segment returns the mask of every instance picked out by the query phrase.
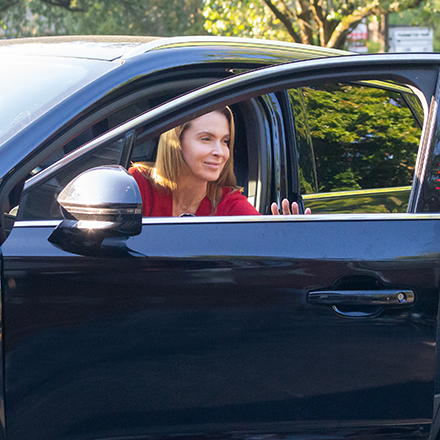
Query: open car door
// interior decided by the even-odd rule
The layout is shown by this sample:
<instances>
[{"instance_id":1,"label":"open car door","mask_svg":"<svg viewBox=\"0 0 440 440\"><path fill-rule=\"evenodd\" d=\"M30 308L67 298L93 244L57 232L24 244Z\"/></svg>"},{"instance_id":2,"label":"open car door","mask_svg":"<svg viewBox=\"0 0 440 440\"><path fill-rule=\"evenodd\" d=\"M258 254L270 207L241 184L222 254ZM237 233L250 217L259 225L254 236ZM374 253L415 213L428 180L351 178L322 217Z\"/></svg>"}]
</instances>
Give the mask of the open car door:
<instances>
[{"instance_id":1,"label":"open car door","mask_svg":"<svg viewBox=\"0 0 440 440\"><path fill-rule=\"evenodd\" d=\"M102 136L84 149L84 153L118 141L132 149L133 137L145 143L170 128L223 105L236 105L268 94L319 83L392 81L414 88L425 107L425 119L407 214L388 214L172 218L143 218L140 235L103 238L92 252L82 252L83 238L76 236L74 245L53 238L54 228L69 228L51 220L17 221L2 247L4 268L2 286L4 381L4 414L8 439L168 438L286 438L296 436L311 438L426 438L437 433L437 384L436 356L440 261L440 214L423 212L440 193L432 178L439 141L437 113L440 55L357 56L303 61L251 72L208 86L163 105ZM63 173L73 163L65 159L52 173ZM264 163L265 173L271 173L273 164ZM291 172L295 174L295 158L290 156ZM102 233L91 225L90 230L95 237ZM269 194L277 198L276 188Z\"/></svg>"}]
</instances>

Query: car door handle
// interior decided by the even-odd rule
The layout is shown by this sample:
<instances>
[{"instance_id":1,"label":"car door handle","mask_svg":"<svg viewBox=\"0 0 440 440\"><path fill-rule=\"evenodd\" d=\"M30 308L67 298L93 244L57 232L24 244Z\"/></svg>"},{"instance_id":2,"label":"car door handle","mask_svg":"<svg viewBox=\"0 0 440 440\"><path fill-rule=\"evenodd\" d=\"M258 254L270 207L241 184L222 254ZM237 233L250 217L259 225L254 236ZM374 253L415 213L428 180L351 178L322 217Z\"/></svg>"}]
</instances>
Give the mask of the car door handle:
<instances>
[{"instance_id":1,"label":"car door handle","mask_svg":"<svg viewBox=\"0 0 440 440\"><path fill-rule=\"evenodd\" d=\"M319 305L327 305L331 306L335 312L341 315L349 317L365 317L378 315L384 308L388 307L392 308L413 305L415 298L414 291L405 289L392 289L388 290L347 290L335 291L331 290L323 291L315 291L309 292L307 298L309 303ZM361 309L366 306L374 306L369 312ZM342 305L344 310L339 309Z\"/></svg>"},{"instance_id":2,"label":"car door handle","mask_svg":"<svg viewBox=\"0 0 440 440\"><path fill-rule=\"evenodd\" d=\"M308 301L313 304L336 305L360 305L364 306L367 305L388 306L411 305L414 301L414 292L410 290L403 290L399 289L397 290L347 290L335 291L331 290L325 291L314 291L308 293Z\"/></svg>"}]
</instances>

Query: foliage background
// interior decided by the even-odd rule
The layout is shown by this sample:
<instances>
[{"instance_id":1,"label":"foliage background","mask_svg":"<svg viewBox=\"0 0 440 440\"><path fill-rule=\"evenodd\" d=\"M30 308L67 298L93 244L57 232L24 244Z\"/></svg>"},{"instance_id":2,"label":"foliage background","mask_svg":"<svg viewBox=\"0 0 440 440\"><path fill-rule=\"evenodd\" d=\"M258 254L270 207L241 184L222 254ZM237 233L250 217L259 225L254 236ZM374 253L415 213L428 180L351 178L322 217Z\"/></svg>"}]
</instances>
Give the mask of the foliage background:
<instances>
[{"instance_id":1,"label":"foliage background","mask_svg":"<svg viewBox=\"0 0 440 440\"><path fill-rule=\"evenodd\" d=\"M46 35L146 35L164 36L208 34L204 27L204 18L202 12L203 5L202 0L104 0L97 1L85 0L60 0L56 1L46 0L19 0L12 2L4 0L0 0L0 25L6 38L11 38ZM2 2L10 4L8 8L2 8Z\"/></svg>"},{"instance_id":2,"label":"foliage background","mask_svg":"<svg viewBox=\"0 0 440 440\"><path fill-rule=\"evenodd\" d=\"M204 0L205 28L211 33L217 35L245 35L253 37L261 35L267 38L276 38L300 43L311 44L342 49L345 44L347 35L360 23L374 21L379 23L379 31L384 42L388 23L395 25L410 25L436 27L439 20L439 0L411 0L385 1L371 0L282 0Z\"/></svg>"},{"instance_id":3,"label":"foliage background","mask_svg":"<svg viewBox=\"0 0 440 440\"><path fill-rule=\"evenodd\" d=\"M414 117L400 94L376 88L333 84L320 89L303 88L309 126L316 158L319 189L322 192L406 186L411 184L421 131Z\"/></svg>"},{"instance_id":4,"label":"foliage background","mask_svg":"<svg viewBox=\"0 0 440 440\"><path fill-rule=\"evenodd\" d=\"M434 50L440 50L440 0L384 0L243 0L35 0L0 0L0 31L5 38L47 35L101 34L116 35L151 35L164 36L209 34L263 38L302 42L332 47L344 48L346 35L362 20L383 22L388 16L390 25L408 25L433 27L435 33ZM379 51L379 45L371 44L371 51Z\"/></svg>"}]
</instances>

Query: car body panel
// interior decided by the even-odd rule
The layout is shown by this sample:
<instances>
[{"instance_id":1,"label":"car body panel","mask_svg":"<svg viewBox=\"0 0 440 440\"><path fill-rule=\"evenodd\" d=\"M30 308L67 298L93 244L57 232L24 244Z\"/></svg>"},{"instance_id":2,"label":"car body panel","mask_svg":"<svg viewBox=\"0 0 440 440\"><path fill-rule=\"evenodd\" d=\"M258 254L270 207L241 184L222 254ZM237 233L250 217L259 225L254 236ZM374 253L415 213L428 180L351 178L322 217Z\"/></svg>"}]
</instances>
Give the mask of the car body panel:
<instances>
[{"instance_id":1,"label":"car body panel","mask_svg":"<svg viewBox=\"0 0 440 440\"><path fill-rule=\"evenodd\" d=\"M54 438L80 438L85 433L95 438L129 435L161 435L202 433L208 437L234 432L238 439L253 434L317 435L320 430L342 439L347 425L364 435L368 429L414 425L427 435L432 414L439 263L438 252L439 216L405 216L385 219L369 215L353 219L313 216L302 219L247 218L208 222L197 219L169 222L164 219L145 219L142 234L127 241L105 243L107 257L83 257L58 250L47 241L53 226L17 225L4 245L6 286L4 310L7 427L10 438L31 439L36 435ZM379 316L358 319L338 316L330 306L310 305L306 292L345 285L359 288L384 286L414 290L417 299L414 307L385 308Z\"/></svg>"}]
</instances>

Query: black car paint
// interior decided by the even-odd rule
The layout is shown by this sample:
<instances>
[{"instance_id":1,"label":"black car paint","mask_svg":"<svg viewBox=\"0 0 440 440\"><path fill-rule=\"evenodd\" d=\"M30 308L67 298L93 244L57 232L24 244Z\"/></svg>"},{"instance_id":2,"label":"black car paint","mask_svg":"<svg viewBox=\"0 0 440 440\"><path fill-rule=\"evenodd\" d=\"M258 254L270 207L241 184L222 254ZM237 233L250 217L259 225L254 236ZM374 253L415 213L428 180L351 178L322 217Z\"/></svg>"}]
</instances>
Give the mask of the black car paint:
<instances>
[{"instance_id":1,"label":"black car paint","mask_svg":"<svg viewBox=\"0 0 440 440\"><path fill-rule=\"evenodd\" d=\"M125 240L105 240L104 251L126 257L85 257L61 251L47 241L55 223L37 222L17 224L3 245L2 307L6 428L7 438L163 438L169 436L216 438L294 437L333 438L427 438L432 421L434 391L437 387L435 361L439 265L437 240L440 227L438 215L424 216L344 217L333 216L290 219L249 218L202 221L195 219L165 220L144 219L142 235ZM387 309L378 317L355 320L338 316L327 306L313 306L306 301L307 291L323 289L379 289L385 287L414 289L417 300L413 308ZM189 116L211 106L215 89L205 98L186 99L170 113L159 113L147 130L153 134L176 121L185 107ZM263 78L258 86L272 91L274 78L281 83L280 90L292 77L281 79L275 73L273 78ZM433 60L426 82L432 89L437 71ZM239 82L236 90L228 91L234 100L245 86ZM274 194L280 193L281 176L275 178ZM171 121L160 122L164 114L170 114Z\"/></svg>"},{"instance_id":2,"label":"black car paint","mask_svg":"<svg viewBox=\"0 0 440 440\"><path fill-rule=\"evenodd\" d=\"M428 432L433 402L420 396L431 396L434 385L435 320L438 301L437 281L439 266L436 241L439 231L438 220L415 219L327 221L296 220L271 222L263 219L204 223L189 218L177 225L145 220L143 234L126 241L127 258L85 258L57 250L46 241L52 227L15 227L4 246L6 279L13 286L8 288L4 311L7 424L11 438L64 438L108 438L126 435L192 434L203 432L207 437L234 432L238 439L257 434L305 435L324 428L338 438L344 438L347 426L361 433L373 425L386 438L386 428L414 424L413 435L421 429ZM307 291L344 284L352 288L387 286L415 288L418 300L414 308L386 309L379 318L356 320L342 319L327 306L309 305L305 299ZM353 241L353 237L374 237L374 247L368 239ZM105 246L110 249L118 244L108 241ZM295 236L295 247L287 245ZM321 246L325 234L327 247Z\"/></svg>"}]
</instances>

